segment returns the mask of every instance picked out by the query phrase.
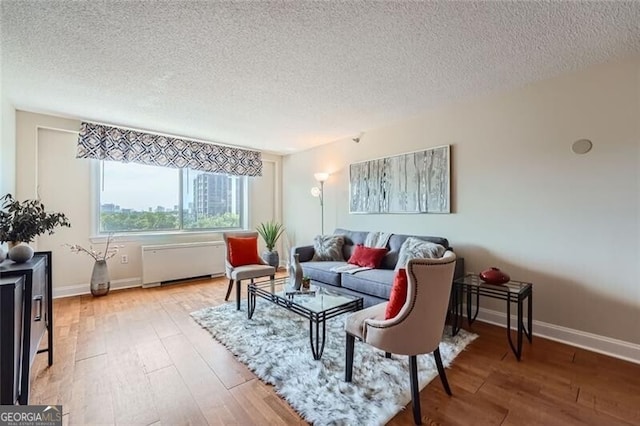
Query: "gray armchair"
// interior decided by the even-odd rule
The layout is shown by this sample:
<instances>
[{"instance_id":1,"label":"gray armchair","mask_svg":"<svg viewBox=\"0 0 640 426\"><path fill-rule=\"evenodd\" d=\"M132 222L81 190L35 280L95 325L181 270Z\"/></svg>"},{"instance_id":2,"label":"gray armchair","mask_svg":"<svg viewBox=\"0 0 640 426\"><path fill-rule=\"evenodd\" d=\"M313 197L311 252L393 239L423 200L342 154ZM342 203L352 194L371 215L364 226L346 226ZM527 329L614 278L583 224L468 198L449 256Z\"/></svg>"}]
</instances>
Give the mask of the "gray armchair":
<instances>
[{"instance_id":1,"label":"gray armchair","mask_svg":"<svg viewBox=\"0 0 640 426\"><path fill-rule=\"evenodd\" d=\"M241 288L241 281L249 279L253 283L254 279L269 276L272 280L275 276L276 269L269 265L258 256L261 263L233 267L229 259L229 254L228 237L234 237L245 238L258 237L258 232L246 232L227 232L223 233L226 254L225 257L225 274L229 281L227 292L225 298L226 302L229 298L234 282L236 285L236 296L237 310L240 310Z\"/></svg>"},{"instance_id":2,"label":"gray armchair","mask_svg":"<svg viewBox=\"0 0 640 426\"><path fill-rule=\"evenodd\" d=\"M448 306L456 260L456 255L451 251L447 251L443 257L438 259L414 259L409 261L407 267L408 291L405 303L395 318L384 320L387 303L381 303L350 315L346 321L346 352L345 381L350 382L352 378L355 337L386 352L387 357L396 354L409 356L410 379L414 420L416 424L421 424L421 414L418 383L417 362L417 354L433 353L440 378L447 394L451 394L439 351L439 343L442 337Z\"/></svg>"}]
</instances>

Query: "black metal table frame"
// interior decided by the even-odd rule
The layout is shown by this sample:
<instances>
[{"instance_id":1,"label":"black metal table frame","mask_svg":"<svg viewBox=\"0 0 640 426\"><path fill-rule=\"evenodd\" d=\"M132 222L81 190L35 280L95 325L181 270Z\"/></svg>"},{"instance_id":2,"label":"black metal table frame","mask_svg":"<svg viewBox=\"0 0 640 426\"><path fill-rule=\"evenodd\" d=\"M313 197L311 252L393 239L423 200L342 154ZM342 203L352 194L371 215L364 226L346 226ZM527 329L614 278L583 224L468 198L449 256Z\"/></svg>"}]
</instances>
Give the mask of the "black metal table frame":
<instances>
[{"instance_id":1,"label":"black metal table frame","mask_svg":"<svg viewBox=\"0 0 640 426\"><path fill-rule=\"evenodd\" d=\"M453 282L451 299L452 329L452 335L455 336L459 331L463 321L461 313L461 307L463 299L463 294L466 294L466 300L467 320L470 327L477 317L479 310L479 298L482 296L506 301L506 331L509 344L518 361L521 359L522 351L523 334L525 334L529 342L532 343L532 285L528 283L521 292L513 293L498 285L473 285L457 280ZM517 303L517 346L513 344L511 328L511 303ZM523 315L523 304L526 298L527 302L527 325L525 329ZM473 305L472 300L475 293L475 313L473 313Z\"/></svg>"},{"instance_id":2,"label":"black metal table frame","mask_svg":"<svg viewBox=\"0 0 640 426\"><path fill-rule=\"evenodd\" d=\"M248 308L247 315L250 320L254 313L256 305L256 297L260 297L299 315L309 320L309 336L311 349L314 360L319 360L322 356L325 345L326 337L326 321L337 316L347 312L357 311L363 309L363 300L361 297L321 312L314 312L310 310L302 305L295 303L294 298L284 298L261 288L265 283L264 281L260 283L250 283L247 288L248 298Z\"/></svg>"}]
</instances>

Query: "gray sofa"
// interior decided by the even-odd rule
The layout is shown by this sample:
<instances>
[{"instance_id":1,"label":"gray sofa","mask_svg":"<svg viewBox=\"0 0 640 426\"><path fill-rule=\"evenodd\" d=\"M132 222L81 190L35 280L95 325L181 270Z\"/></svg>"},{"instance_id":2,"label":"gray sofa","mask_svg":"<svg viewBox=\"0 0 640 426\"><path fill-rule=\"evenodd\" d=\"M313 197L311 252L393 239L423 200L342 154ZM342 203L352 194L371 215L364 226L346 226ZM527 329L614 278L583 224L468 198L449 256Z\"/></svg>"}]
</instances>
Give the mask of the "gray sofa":
<instances>
[{"instance_id":1,"label":"gray sofa","mask_svg":"<svg viewBox=\"0 0 640 426\"><path fill-rule=\"evenodd\" d=\"M291 255L297 253L305 275L312 279L312 284L337 289L341 292L363 297L365 307L380 303L388 300L394 279L396 265L400 249L404 241L409 237L413 237L439 244L451 250L447 239L438 237L392 234L387 245L389 250L383 259L380 269L365 270L353 274L331 272L332 268L346 264L352 253L356 244L363 244L369 232L365 231L352 231L338 228L334 231L334 235L345 235L345 242L342 252L345 261L312 261L314 250L313 245L292 247ZM464 276L464 259L458 256L455 270L454 279Z\"/></svg>"}]
</instances>

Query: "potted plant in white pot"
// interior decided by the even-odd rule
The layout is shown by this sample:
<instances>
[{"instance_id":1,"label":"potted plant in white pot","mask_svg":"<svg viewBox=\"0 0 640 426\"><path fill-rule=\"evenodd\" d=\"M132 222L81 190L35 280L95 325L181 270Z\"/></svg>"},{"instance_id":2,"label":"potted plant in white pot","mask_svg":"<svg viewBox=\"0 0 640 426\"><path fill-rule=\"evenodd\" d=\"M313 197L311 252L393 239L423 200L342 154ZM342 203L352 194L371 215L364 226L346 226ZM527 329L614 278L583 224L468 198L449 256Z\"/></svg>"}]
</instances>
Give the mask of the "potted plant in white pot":
<instances>
[{"instance_id":1,"label":"potted plant in white pot","mask_svg":"<svg viewBox=\"0 0 640 426\"><path fill-rule=\"evenodd\" d=\"M54 229L59 226L70 227L69 219L62 213L56 213L46 212L43 204L38 200L26 200L21 202L13 198L12 194L6 194L1 198L3 202L0 214L0 243L8 242L9 248L8 258L18 263L25 262L33 257L33 249L27 244L34 240L36 236L46 233L50 235L54 233Z\"/></svg>"},{"instance_id":2,"label":"potted plant in white pot","mask_svg":"<svg viewBox=\"0 0 640 426\"><path fill-rule=\"evenodd\" d=\"M266 248L262 255L264 261L268 263L271 266L277 268L279 264L279 255L275 247L278 240L284 231L284 228L282 224L275 222L265 222L267 223L262 223L257 227L257 231L265 242Z\"/></svg>"}]
</instances>

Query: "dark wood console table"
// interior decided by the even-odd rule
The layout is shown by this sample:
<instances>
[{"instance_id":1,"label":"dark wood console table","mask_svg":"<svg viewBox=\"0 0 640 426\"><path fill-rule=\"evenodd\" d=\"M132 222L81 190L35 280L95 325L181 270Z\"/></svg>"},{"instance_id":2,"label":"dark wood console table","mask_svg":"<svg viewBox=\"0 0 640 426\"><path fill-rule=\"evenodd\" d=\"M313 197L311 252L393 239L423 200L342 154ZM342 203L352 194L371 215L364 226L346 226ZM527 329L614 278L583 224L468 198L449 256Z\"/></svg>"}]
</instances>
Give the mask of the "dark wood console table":
<instances>
[{"instance_id":1,"label":"dark wood console table","mask_svg":"<svg viewBox=\"0 0 640 426\"><path fill-rule=\"evenodd\" d=\"M48 366L53 364L52 272L51 259L51 252L37 252L31 260L20 264L7 260L0 265L0 404L16 404L27 405L29 400L30 378L30 369L36 354L42 352L48 352ZM37 350L46 331L48 342L46 349Z\"/></svg>"}]
</instances>

